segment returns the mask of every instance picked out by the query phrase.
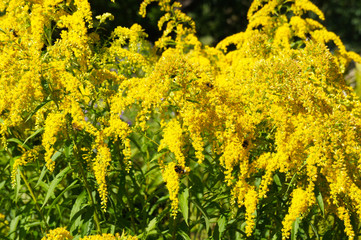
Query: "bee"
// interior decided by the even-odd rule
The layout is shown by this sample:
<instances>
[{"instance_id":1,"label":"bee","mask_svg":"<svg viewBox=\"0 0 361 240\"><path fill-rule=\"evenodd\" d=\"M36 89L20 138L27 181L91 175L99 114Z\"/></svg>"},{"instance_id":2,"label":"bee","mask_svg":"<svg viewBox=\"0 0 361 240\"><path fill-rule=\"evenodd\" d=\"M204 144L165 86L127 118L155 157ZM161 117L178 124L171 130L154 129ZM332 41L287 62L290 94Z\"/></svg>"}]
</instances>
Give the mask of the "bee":
<instances>
[{"instance_id":1,"label":"bee","mask_svg":"<svg viewBox=\"0 0 361 240\"><path fill-rule=\"evenodd\" d=\"M182 167L183 166L176 165L174 168L175 172L180 174L184 174L187 173L187 170Z\"/></svg>"},{"instance_id":2,"label":"bee","mask_svg":"<svg viewBox=\"0 0 361 240\"><path fill-rule=\"evenodd\" d=\"M246 148L250 145L249 144L248 140L244 140L243 144L242 142L242 147Z\"/></svg>"},{"instance_id":3,"label":"bee","mask_svg":"<svg viewBox=\"0 0 361 240\"><path fill-rule=\"evenodd\" d=\"M72 126L73 130L76 131L80 131L81 129L81 127L74 122L73 121Z\"/></svg>"},{"instance_id":4,"label":"bee","mask_svg":"<svg viewBox=\"0 0 361 240\"><path fill-rule=\"evenodd\" d=\"M10 32L15 36L13 37L18 37L18 36L17 32L13 29L10 29Z\"/></svg>"},{"instance_id":5,"label":"bee","mask_svg":"<svg viewBox=\"0 0 361 240\"><path fill-rule=\"evenodd\" d=\"M206 85L208 88L213 89L214 87L214 85L212 83L208 82L207 81Z\"/></svg>"}]
</instances>

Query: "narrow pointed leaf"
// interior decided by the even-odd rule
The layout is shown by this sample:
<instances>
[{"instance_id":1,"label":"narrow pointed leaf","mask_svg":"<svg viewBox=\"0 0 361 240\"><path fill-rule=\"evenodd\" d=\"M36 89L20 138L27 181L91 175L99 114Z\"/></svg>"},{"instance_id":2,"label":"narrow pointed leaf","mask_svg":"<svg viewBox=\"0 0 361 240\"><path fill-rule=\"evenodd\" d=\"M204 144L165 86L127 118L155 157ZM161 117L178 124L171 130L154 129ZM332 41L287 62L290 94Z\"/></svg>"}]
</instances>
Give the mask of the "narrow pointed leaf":
<instances>
[{"instance_id":1,"label":"narrow pointed leaf","mask_svg":"<svg viewBox=\"0 0 361 240\"><path fill-rule=\"evenodd\" d=\"M64 169L58 174L57 175L53 180L50 185L46 196L43 203L42 208L45 206L49 199L54 193L54 191L56 187L61 181L67 173L71 170L69 166Z\"/></svg>"},{"instance_id":2,"label":"narrow pointed leaf","mask_svg":"<svg viewBox=\"0 0 361 240\"><path fill-rule=\"evenodd\" d=\"M187 225L188 226L189 226L188 222L189 212L189 200L188 202L189 194L189 190L187 187L181 194L179 199L179 203L180 209L182 213L184 218Z\"/></svg>"}]
</instances>

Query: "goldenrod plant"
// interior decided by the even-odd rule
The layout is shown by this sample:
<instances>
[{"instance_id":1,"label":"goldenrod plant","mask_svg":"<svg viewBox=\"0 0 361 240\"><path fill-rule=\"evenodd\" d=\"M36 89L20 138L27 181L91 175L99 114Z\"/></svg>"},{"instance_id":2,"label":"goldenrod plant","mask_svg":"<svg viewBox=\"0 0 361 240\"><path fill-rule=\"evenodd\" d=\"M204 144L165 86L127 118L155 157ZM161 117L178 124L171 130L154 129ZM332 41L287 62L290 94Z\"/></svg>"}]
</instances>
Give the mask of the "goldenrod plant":
<instances>
[{"instance_id":1,"label":"goldenrod plant","mask_svg":"<svg viewBox=\"0 0 361 240\"><path fill-rule=\"evenodd\" d=\"M1 141L0 164L0 232L4 239L308 239L357 239L360 233L361 205L361 104L353 89L345 83L344 74L350 61L361 63L361 58L357 53L347 51L337 35L327 30L319 21L325 19L323 14L310 0L254 0L248 12L249 23L246 30L226 38L213 47L202 44L197 37L193 20L181 11L181 3L168 0L144 0L138 12L144 17L154 1L164 13L157 24L163 35L153 44L147 40L147 34L138 23L129 28L118 26L108 40L98 34L98 29L113 17L108 12L93 18L88 0L1 0L0 5L0 129ZM317 18L307 18L311 11Z\"/></svg>"}]
</instances>

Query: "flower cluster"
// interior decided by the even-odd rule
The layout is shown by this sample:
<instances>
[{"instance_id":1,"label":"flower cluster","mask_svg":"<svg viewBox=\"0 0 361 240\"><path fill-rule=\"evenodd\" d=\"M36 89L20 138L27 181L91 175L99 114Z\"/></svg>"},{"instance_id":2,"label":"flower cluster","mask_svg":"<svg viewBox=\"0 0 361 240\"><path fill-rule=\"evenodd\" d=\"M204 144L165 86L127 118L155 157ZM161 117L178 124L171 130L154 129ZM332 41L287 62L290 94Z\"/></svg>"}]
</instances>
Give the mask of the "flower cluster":
<instances>
[{"instance_id":1,"label":"flower cluster","mask_svg":"<svg viewBox=\"0 0 361 240\"><path fill-rule=\"evenodd\" d=\"M72 240L73 238L70 233L70 232L65 229L67 228L59 227L58 228L50 230L48 234L46 236L41 239L44 240Z\"/></svg>"},{"instance_id":2,"label":"flower cluster","mask_svg":"<svg viewBox=\"0 0 361 240\"><path fill-rule=\"evenodd\" d=\"M179 182L179 176L176 171L176 163L172 162L166 166L162 173L163 178L165 182L170 195L169 198L171 201L172 213L173 217L177 215L178 207L178 202Z\"/></svg>"},{"instance_id":3,"label":"flower cluster","mask_svg":"<svg viewBox=\"0 0 361 240\"><path fill-rule=\"evenodd\" d=\"M121 89L127 89L126 93L113 99L113 104L125 106L135 102L139 103L142 107L138 114L138 123L143 129L153 111L159 112L164 119L172 118L163 125L163 139L158 150L163 150L166 146L175 156L175 161L166 165L163 175L171 196L172 204L176 205L174 193L178 193L177 175L172 171L176 161L183 164L183 159L189 157L182 149L192 144L200 163L204 157L203 148L205 141L213 145L214 155L220 155L219 162L224 170L226 184L231 188L232 197L240 207L246 206L247 236L251 235L254 224L254 214L258 203L267 197L268 188L277 172L286 174L286 180L290 181L296 174L297 179L308 179L295 182L290 208L284 220L283 236L287 237L295 219L306 213L309 208L315 204L315 186L330 186L330 191L321 193L328 200L330 212L335 205L340 207L346 203L340 199L341 193L354 203L346 208L359 205L359 200L348 188L360 189L352 174L358 174L357 165L360 148L358 141L361 135L358 123L359 113L359 102L352 89L347 87L342 77L349 60L361 61L360 55L348 52L335 34L326 30L319 22L309 18L303 18L305 12L311 11L323 19L323 13L309 1L290 1L286 12L281 12L281 1L255 1L251 7L248 16L250 22L245 32L236 34L227 38L218 44L216 48L199 48L198 43L183 35L192 36L190 32L177 31L173 47L161 45L165 50L151 72L146 74L144 78L128 81ZM263 176L259 187L254 186L248 179L260 172ZM263 139L259 137L262 132L268 132L268 140L271 145L264 150ZM167 20L174 19L163 5L166 13L160 21L160 28ZM331 53L326 44L332 40L338 49L335 54ZM346 215L335 211L344 221ZM142 6L142 12L150 1L145 1ZM236 46L236 50L228 51L230 45ZM172 21L165 31L171 31ZM159 3L167 4L166 0Z\"/></svg>"},{"instance_id":4,"label":"flower cluster","mask_svg":"<svg viewBox=\"0 0 361 240\"><path fill-rule=\"evenodd\" d=\"M103 233L104 234L98 235L94 235L86 236L82 238L79 239L82 240L136 240L139 239L135 236L128 235L124 233L121 235L117 233L115 234L116 235ZM50 232L46 235L47 236L42 238L42 240L72 240L73 238L70 233L70 232L65 229L65 228L60 227L49 231Z\"/></svg>"},{"instance_id":5,"label":"flower cluster","mask_svg":"<svg viewBox=\"0 0 361 240\"><path fill-rule=\"evenodd\" d=\"M149 126L157 119L161 123L154 135L160 134L158 150L164 153L163 159L158 161L169 195L173 217L177 214L181 178L179 171L189 171L190 162L196 159L198 165L204 162L207 150L215 169L224 172L224 186L230 189L230 203L245 209L246 233L250 237L256 224L255 217L260 203L266 200L276 175L281 173L289 187L289 207L283 221L282 237L288 238L293 223L315 205L315 187L322 193L326 210L334 213L344 222L345 232L351 239L354 235L350 218L351 211L361 220L361 168L361 103L351 88L346 85L343 75L350 60L361 62L361 57L355 53L348 52L337 35L328 31L318 21L304 17L306 12L313 11L320 19L324 19L322 12L308 0L254 0L248 14L249 24L245 31L226 38L215 47L203 46L195 35L195 26L191 18L180 11L180 3L167 0L147 0L142 3L140 12L144 17L148 4L156 1L165 13L158 25L163 34L153 47L145 40L147 36L137 23L130 28L118 27L113 31L110 44L99 49L99 37L96 32L90 33L93 25L89 2L85 0L49 1L8 0L0 6L7 13L0 18L0 97L0 134L5 148L8 138L15 137L25 142L43 130L41 146L26 151L13 165L13 181L19 167L39 157L43 151L47 168L52 172L57 166L56 153L64 154L63 160L72 167L90 169L96 182L102 208L106 210L108 199L107 170L115 163L114 158L124 160L124 170L129 171L132 160L131 134L153 131ZM44 239L71 239L70 233L61 227L50 232ZM120 236L105 235L90 236L83 239L120 239ZM124 112L132 112L131 124L124 120ZM331 41L337 47L333 52L327 46ZM99 17L101 23L111 16L107 14ZM260 183L251 180L256 176L260 176ZM57 37L52 28L59 32ZM282 6L287 3L286 11Z\"/></svg>"}]
</instances>

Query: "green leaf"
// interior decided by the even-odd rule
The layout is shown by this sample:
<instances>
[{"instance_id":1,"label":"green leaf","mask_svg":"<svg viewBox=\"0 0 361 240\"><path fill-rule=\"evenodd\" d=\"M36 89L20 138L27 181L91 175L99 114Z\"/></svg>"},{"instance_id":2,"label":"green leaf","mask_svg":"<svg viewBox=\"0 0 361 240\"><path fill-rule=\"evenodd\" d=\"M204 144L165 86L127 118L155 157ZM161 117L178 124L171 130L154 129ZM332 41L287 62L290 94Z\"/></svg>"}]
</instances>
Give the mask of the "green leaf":
<instances>
[{"instance_id":1,"label":"green leaf","mask_svg":"<svg viewBox=\"0 0 361 240\"><path fill-rule=\"evenodd\" d=\"M323 235L322 239L329 240L335 239L333 238L334 236L334 231L333 230L329 230Z\"/></svg>"},{"instance_id":2,"label":"green leaf","mask_svg":"<svg viewBox=\"0 0 361 240\"><path fill-rule=\"evenodd\" d=\"M299 218L295 218L297 219L295 220L292 226L291 235L291 240L296 240L297 238L297 234L299 227Z\"/></svg>"},{"instance_id":3,"label":"green leaf","mask_svg":"<svg viewBox=\"0 0 361 240\"><path fill-rule=\"evenodd\" d=\"M188 226L189 226L188 222L189 212L189 204L188 200L189 196L189 189L187 188L185 188L183 192L181 194L179 198L179 203L181 212L182 212L184 218L187 225Z\"/></svg>"},{"instance_id":4,"label":"green leaf","mask_svg":"<svg viewBox=\"0 0 361 240\"><path fill-rule=\"evenodd\" d=\"M4 181L0 183L0 189L2 189L5 185L6 181L4 179Z\"/></svg>"},{"instance_id":5,"label":"green leaf","mask_svg":"<svg viewBox=\"0 0 361 240\"><path fill-rule=\"evenodd\" d=\"M154 229L157 223L157 217L154 217L148 224L148 225L145 230L147 232L149 232Z\"/></svg>"},{"instance_id":6,"label":"green leaf","mask_svg":"<svg viewBox=\"0 0 361 240\"><path fill-rule=\"evenodd\" d=\"M43 223L40 221L35 221L37 222L32 222L24 225L26 226L23 227L28 228L29 228L37 226L41 226Z\"/></svg>"},{"instance_id":7,"label":"green leaf","mask_svg":"<svg viewBox=\"0 0 361 240\"><path fill-rule=\"evenodd\" d=\"M68 229L70 229L70 232L77 232L82 231L80 232L85 232L85 229L88 223L93 216L93 215L90 214L94 212L93 211L92 209L88 204L83 202L84 199L85 201L87 195L85 190L78 198L75 204L76 206L73 207L72 212L73 214L70 220Z\"/></svg>"},{"instance_id":8,"label":"green leaf","mask_svg":"<svg viewBox=\"0 0 361 240\"><path fill-rule=\"evenodd\" d=\"M282 184L280 179L277 173L273 175L274 182L275 182L277 186L282 187Z\"/></svg>"},{"instance_id":9,"label":"green leaf","mask_svg":"<svg viewBox=\"0 0 361 240\"><path fill-rule=\"evenodd\" d=\"M48 170L46 166L44 164L42 171L38 180L35 186L35 188L41 183L43 178L44 178L45 175Z\"/></svg>"},{"instance_id":10,"label":"green leaf","mask_svg":"<svg viewBox=\"0 0 361 240\"><path fill-rule=\"evenodd\" d=\"M69 158L72 154L73 148L73 144L71 143L72 144L67 144L64 148L63 152L66 158Z\"/></svg>"},{"instance_id":11,"label":"green leaf","mask_svg":"<svg viewBox=\"0 0 361 240\"><path fill-rule=\"evenodd\" d=\"M13 142L18 144L19 145L23 146L26 150L30 150L30 147L25 144L20 140L16 138L11 138L6 140L8 141L6 142Z\"/></svg>"},{"instance_id":12,"label":"green leaf","mask_svg":"<svg viewBox=\"0 0 361 240\"><path fill-rule=\"evenodd\" d=\"M318 194L316 198L318 204L323 216L324 216L325 213L324 206L323 198L321 192L318 192Z\"/></svg>"},{"instance_id":13,"label":"green leaf","mask_svg":"<svg viewBox=\"0 0 361 240\"><path fill-rule=\"evenodd\" d=\"M320 239L317 229L312 223L311 221L310 224L310 225L315 235L318 240Z\"/></svg>"},{"instance_id":14,"label":"green leaf","mask_svg":"<svg viewBox=\"0 0 361 240\"><path fill-rule=\"evenodd\" d=\"M11 220L10 224L9 233L10 239L15 239L16 235L15 233L17 229L18 224L20 219L20 215L17 216L13 219Z\"/></svg>"},{"instance_id":15,"label":"green leaf","mask_svg":"<svg viewBox=\"0 0 361 240\"><path fill-rule=\"evenodd\" d=\"M36 131L24 141L23 145L25 145L27 141L39 134L40 132L44 131L44 128L41 128Z\"/></svg>"},{"instance_id":16,"label":"green leaf","mask_svg":"<svg viewBox=\"0 0 361 240\"><path fill-rule=\"evenodd\" d=\"M78 187L80 186L75 184L79 181L77 180L76 180L73 182L58 195L51 204L48 211L48 216L49 214L49 212L53 207L61 198L65 193L66 192L74 188Z\"/></svg>"},{"instance_id":17,"label":"green leaf","mask_svg":"<svg viewBox=\"0 0 361 240\"><path fill-rule=\"evenodd\" d=\"M158 153L154 155L152 159L149 161L152 162L159 159L159 158L163 156L166 152L161 152L163 153Z\"/></svg>"},{"instance_id":18,"label":"green leaf","mask_svg":"<svg viewBox=\"0 0 361 240\"><path fill-rule=\"evenodd\" d=\"M86 221L87 226L85 235L90 235L94 227L94 223L92 218L89 218L87 222Z\"/></svg>"},{"instance_id":19,"label":"green leaf","mask_svg":"<svg viewBox=\"0 0 361 240\"><path fill-rule=\"evenodd\" d=\"M44 200L44 202L41 208L43 208L45 206L49 199L54 193L54 191L56 187L61 181L64 177L71 169L69 166L64 169L58 174L57 175L53 180L50 185L46 196ZM53 157L55 155L54 153Z\"/></svg>"},{"instance_id":20,"label":"green leaf","mask_svg":"<svg viewBox=\"0 0 361 240\"><path fill-rule=\"evenodd\" d=\"M221 234L225 231L226 227L226 217L223 215L221 215L221 216L217 221L219 232L220 236L219 236L221 240Z\"/></svg>"},{"instance_id":21,"label":"green leaf","mask_svg":"<svg viewBox=\"0 0 361 240\"><path fill-rule=\"evenodd\" d=\"M72 219L76 213L78 213L82 208L82 206L84 202L86 199L86 191L84 191L86 190L82 191L80 195L79 194L72 208L70 215L70 220L72 220Z\"/></svg>"},{"instance_id":22,"label":"green leaf","mask_svg":"<svg viewBox=\"0 0 361 240\"><path fill-rule=\"evenodd\" d=\"M206 230L207 232L209 231L210 221L209 223L209 218L206 212L199 202L198 199L194 199L196 198L192 199L192 201L195 205L201 212L203 214L206 226Z\"/></svg>"},{"instance_id":23,"label":"green leaf","mask_svg":"<svg viewBox=\"0 0 361 240\"><path fill-rule=\"evenodd\" d=\"M16 182L15 189L15 202L17 202L19 195L19 193L21 186L20 187L21 182L20 171L19 173L20 169L19 170L18 168L17 173L15 177Z\"/></svg>"},{"instance_id":24,"label":"green leaf","mask_svg":"<svg viewBox=\"0 0 361 240\"><path fill-rule=\"evenodd\" d=\"M61 156L62 152L58 151L56 152L52 155L51 159L54 161L60 156Z\"/></svg>"},{"instance_id":25,"label":"green leaf","mask_svg":"<svg viewBox=\"0 0 361 240\"><path fill-rule=\"evenodd\" d=\"M189 235L182 230L180 228L177 232L179 235L183 237L183 239L187 240L191 240L192 239L188 236Z\"/></svg>"},{"instance_id":26,"label":"green leaf","mask_svg":"<svg viewBox=\"0 0 361 240\"><path fill-rule=\"evenodd\" d=\"M49 102L50 102L50 98L49 100L46 100L44 101L35 108L33 112L30 113L28 117L25 121L26 122L31 119L32 116L42 107Z\"/></svg>"}]
</instances>

